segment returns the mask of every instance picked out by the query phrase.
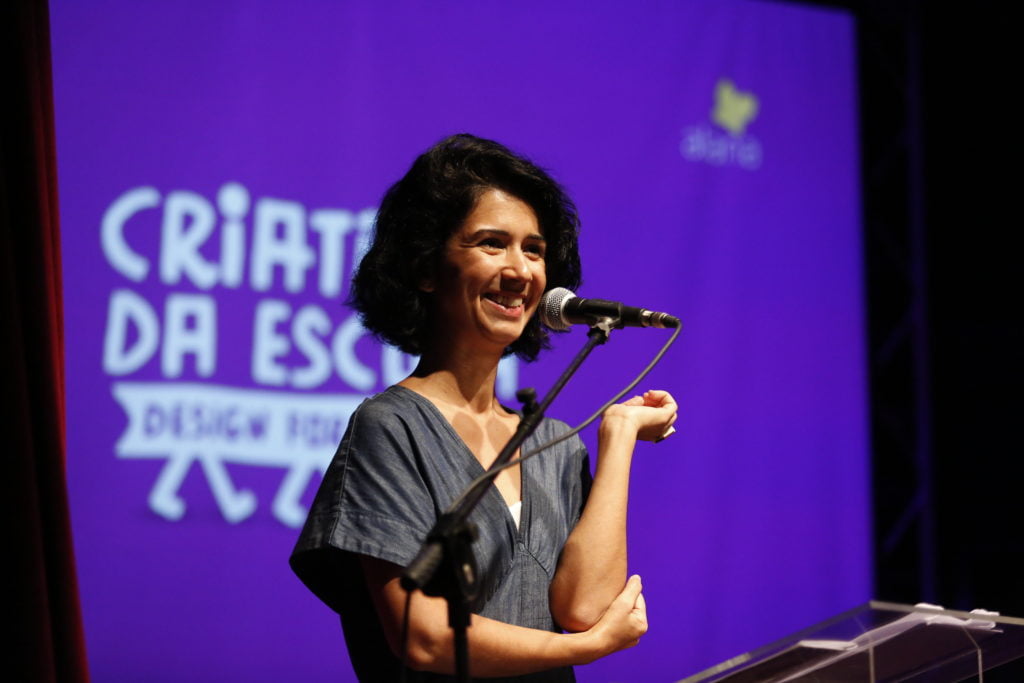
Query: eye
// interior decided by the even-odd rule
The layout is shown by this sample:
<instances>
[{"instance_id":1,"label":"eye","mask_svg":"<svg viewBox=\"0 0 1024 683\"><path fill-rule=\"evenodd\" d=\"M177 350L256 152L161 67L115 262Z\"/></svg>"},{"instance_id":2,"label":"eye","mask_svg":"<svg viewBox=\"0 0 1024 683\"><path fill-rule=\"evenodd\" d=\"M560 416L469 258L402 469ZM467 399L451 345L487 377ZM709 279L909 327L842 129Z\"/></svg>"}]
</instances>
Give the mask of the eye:
<instances>
[{"instance_id":1,"label":"eye","mask_svg":"<svg viewBox=\"0 0 1024 683\"><path fill-rule=\"evenodd\" d=\"M529 243L524 246L524 252L542 259L544 258L546 248L544 244L539 242L534 243Z\"/></svg>"},{"instance_id":2,"label":"eye","mask_svg":"<svg viewBox=\"0 0 1024 683\"><path fill-rule=\"evenodd\" d=\"M478 244L480 246L491 249L500 249L504 247L504 245L501 240L495 237L488 237L480 240Z\"/></svg>"}]
</instances>

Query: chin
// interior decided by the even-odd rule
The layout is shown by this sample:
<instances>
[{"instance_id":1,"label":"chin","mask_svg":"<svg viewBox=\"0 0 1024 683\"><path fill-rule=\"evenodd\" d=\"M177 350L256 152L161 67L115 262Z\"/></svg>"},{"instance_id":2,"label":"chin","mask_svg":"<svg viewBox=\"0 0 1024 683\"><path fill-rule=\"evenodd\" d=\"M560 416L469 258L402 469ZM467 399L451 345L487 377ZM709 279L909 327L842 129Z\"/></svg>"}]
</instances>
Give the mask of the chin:
<instances>
[{"instance_id":1,"label":"chin","mask_svg":"<svg viewBox=\"0 0 1024 683\"><path fill-rule=\"evenodd\" d=\"M501 346L503 350L518 341L524 332L526 327L519 328L518 325L516 329L500 328L491 328L485 334L486 338L497 346Z\"/></svg>"}]
</instances>

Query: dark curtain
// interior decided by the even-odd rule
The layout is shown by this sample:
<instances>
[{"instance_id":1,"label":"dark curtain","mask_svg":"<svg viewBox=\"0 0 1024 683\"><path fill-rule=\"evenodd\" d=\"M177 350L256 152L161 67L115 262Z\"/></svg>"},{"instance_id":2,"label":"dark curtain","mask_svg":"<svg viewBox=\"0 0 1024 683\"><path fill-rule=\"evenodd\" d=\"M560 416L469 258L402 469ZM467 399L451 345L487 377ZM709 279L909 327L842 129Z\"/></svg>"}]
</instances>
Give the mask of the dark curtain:
<instances>
[{"instance_id":1,"label":"dark curtain","mask_svg":"<svg viewBox=\"0 0 1024 683\"><path fill-rule=\"evenodd\" d=\"M7 465L4 473L3 520L9 527L3 553L6 591L11 597L3 602L8 621L6 654L0 665L0 678L22 681L88 681L88 675L77 588L65 475L64 371L61 270L48 6L44 0L5 0L0 3L0 71L3 75L2 97L4 114L0 122L0 318L3 322L2 371L5 400L3 432Z\"/></svg>"}]
</instances>

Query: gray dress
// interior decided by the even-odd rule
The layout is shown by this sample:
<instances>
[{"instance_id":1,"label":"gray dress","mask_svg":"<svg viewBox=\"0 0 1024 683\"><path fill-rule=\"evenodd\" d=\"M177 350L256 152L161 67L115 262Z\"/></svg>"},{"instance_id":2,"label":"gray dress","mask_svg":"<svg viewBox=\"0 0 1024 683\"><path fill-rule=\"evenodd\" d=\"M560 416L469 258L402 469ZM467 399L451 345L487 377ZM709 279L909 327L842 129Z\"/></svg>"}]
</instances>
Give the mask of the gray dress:
<instances>
[{"instance_id":1,"label":"gray dress","mask_svg":"<svg viewBox=\"0 0 1024 683\"><path fill-rule=\"evenodd\" d=\"M351 417L346 433L320 487L291 558L292 569L318 597L340 614L352 665L361 681L397 681L399 664L389 650L363 579L357 556L366 555L405 567L413 558L439 515L472 480L484 470L457 433L429 400L412 391L396 385L362 403ZM555 632L560 630L549 612L548 591L562 547L580 515L592 481L585 447L576 436L521 464L522 508L518 530L502 495L492 485L470 517L480 531L473 548L482 578L481 600L474 612L507 623ZM563 422L545 419L521 449L524 453L569 429ZM490 681L574 681L571 667L526 676ZM452 677L408 672L408 681L449 681Z\"/></svg>"}]
</instances>

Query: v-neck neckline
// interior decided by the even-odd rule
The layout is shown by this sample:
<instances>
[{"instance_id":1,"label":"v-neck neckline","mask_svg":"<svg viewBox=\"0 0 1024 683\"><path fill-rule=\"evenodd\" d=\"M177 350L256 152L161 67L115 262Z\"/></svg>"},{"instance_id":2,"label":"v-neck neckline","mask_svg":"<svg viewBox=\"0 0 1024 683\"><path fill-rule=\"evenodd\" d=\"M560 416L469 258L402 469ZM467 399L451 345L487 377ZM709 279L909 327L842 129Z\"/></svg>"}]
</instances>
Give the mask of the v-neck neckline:
<instances>
[{"instance_id":1,"label":"v-neck neckline","mask_svg":"<svg viewBox=\"0 0 1024 683\"><path fill-rule=\"evenodd\" d=\"M468 465L476 471L469 471L471 482L486 472L482 464L435 403L427 397L412 389L396 384L391 386L388 390L397 389L410 396L417 403L424 406L436 416L452 438L461 449ZM517 537L523 537L529 518L527 499L527 480L525 467L527 463L521 462L519 466L521 511L519 525L515 523L509 504L501 493L493 479L488 487L489 492L496 496L505 514L505 518L515 531ZM523 416L517 411L511 411L517 415L521 421ZM526 441L520 447L521 454Z\"/></svg>"}]
</instances>

